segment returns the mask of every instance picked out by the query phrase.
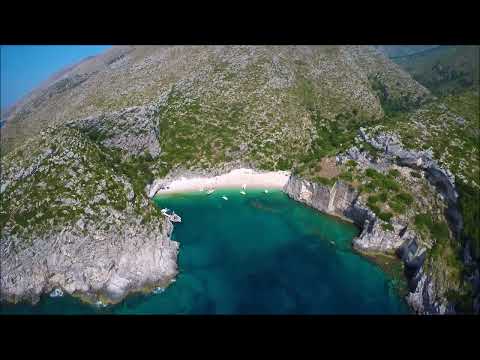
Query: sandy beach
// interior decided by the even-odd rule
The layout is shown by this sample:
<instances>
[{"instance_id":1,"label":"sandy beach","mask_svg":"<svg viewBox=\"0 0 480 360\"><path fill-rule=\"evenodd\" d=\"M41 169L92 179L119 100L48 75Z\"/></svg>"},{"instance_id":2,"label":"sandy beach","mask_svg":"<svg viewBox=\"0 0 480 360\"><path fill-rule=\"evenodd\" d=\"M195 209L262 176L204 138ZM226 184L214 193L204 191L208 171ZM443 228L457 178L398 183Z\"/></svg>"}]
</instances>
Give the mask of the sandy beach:
<instances>
[{"instance_id":1,"label":"sandy beach","mask_svg":"<svg viewBox=\"0 0 480 360\"><path fill-rule=\"evenodd\" d=\"M182 177L165 184L164 188L157 187L156 189L152 189L152 193L157 195L183 192L194 191L206 191L210 189L233 188L241 188L246 185L246 191L248 188L263 189L282 189L289 179L290 172L286 171L257 172L251 169L242 168L233 170L228 173L213 177L198 177L188 178Z\"/></svg>"}]
</instances>

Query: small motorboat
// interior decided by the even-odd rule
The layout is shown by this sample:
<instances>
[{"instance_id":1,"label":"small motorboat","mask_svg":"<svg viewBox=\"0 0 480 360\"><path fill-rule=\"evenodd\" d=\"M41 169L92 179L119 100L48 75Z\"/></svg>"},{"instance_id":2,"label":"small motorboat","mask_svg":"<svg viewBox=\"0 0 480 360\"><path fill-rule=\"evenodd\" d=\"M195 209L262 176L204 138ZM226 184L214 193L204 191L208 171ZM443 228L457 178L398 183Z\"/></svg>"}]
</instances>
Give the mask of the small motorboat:
<instances>
[{"instance_id":1,"label":"small motorboat","mask_svg":"<svg viewBox=\"0 0 480 360\"><path fill-rule=\"evenodd\" d=\"M225 200L228 200L228 197L227 196L223 196L221 197Z\"/></svg>"},{"instance_id":2,"label":"small motorboat","mask_svg":"<svg viewBox=\"0 0 480 360\"><path fill-rule=\"evenodd\" d=\"M246 192L242 190L242 191L239 192L243 195L246 195Z\"/></svg>"},{"instance_id":3,"label":"small motorboat","mask_svg":"<svg viewBox=\"0 0 480 360\"><path fill-rule=\"evenodd\" d=\"M268 190L266 189L263 191L266 193L268 193Z\"/></svg>"},{"instance_id":4,"label":"small motorboat","mask_svg":"<svg viewBox=\"0 0 480 360\"><path fill-rule=\"evenodd\" d=\"M207 190L206 194L207 192L207 196L208 195L212 194L215 190L214 189L210 189L208 190Z\"/></svg>"}]
</instances>

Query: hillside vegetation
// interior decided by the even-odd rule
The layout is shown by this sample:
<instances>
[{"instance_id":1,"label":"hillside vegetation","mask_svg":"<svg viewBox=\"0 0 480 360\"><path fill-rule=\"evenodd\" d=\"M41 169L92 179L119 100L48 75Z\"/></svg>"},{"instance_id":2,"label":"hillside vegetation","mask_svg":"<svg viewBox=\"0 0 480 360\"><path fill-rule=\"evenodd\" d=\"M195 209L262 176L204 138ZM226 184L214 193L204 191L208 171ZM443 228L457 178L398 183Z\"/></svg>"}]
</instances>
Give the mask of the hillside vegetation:
<instances>
[{"instance_id":1,"label":"hillside vegetation","mask_svg":"<svg viewBox=\"0 0 480 360\"><path fill-rule=\"evenodd\" d=\"M459 93L467 89L479 90L479 72L480 52L478 46L440 46L429 50L415 54L392 59L404 69L411 74L414 79L428 88L436 95L450 95L455 93Z\"/></svg>"},{"instance_id":2,"label":"hillside vegetation","mask_svg":"<svg viewBox=\"0 0 480 360\"><path fill-rule=\"evenodd\" d=\"M305 179L330 185L341 179L356 188L367 205L383 222L383 230L393 231L396 219L401 219L415 228L429 253L427 261L433 274L452 289L450 296L465 299L466 289L460 289L463 275L462 245L470 240L474 257L480 258L479 209L480 198L478 47L438 47L392 60L373 47L362 46L122 46L60 72L24 99L10 111L1 130L2 172L0 219L3 241L14 236L18 244L27 246L32 237L41 232L60 231L65 226L82 227L87 220L108 227L128 217L140 223L158 219L158 212L145 197L145 188L154 179L185 170L209 171L233 164L244 164L264 170L290 170ZM357 139L360 127L373 134L384 132L396 134L407 149L430 150L440 165L453 173L459 194L464 226L461 242L453 238L443 214L445 205L425 179L415 171L404 173L395 168L383 171L361 169L353 163L335 168L335 157L354 146L363 147L375 160L383 154Z\"/></svg>"}]
</instances>

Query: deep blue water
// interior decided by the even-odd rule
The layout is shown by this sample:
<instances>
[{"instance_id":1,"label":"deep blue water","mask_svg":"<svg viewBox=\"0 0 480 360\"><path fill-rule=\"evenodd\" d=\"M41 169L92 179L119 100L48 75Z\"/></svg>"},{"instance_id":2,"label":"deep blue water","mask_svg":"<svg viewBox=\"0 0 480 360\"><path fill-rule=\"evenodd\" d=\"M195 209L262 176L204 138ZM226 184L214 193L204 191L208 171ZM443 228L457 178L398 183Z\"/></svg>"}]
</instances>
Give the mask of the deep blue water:
<instances>
[{"instance_id":1,"label":"deep blue water","mask_svg":"<svg viewBox=\"0 0 480 360\"><path fill-rule=\"evenodd\" d=\"M351 250L351 239L358 234L358 229L350 224L320 213L290 199L281 191L271 191L267 194L260 190L249 190L245 196L240 194L239 189L218 191L209 196L204 193L193 193L160 197L154 199L158 206L172 209L182 216L183 223L175 225L173 238L180 242L179 265L179 274L175 282L162 293L155 295L132 295L120 304L102 309L83 304L68 296L53 299L45 296L37 306L23 305L3 305L3 313L78 314L96 313L121 314L401 314L409 312L406 304L398 297L391 280L380 268ZM224 194L229 200L221 199Z\"/></svg>"}]
</instances>

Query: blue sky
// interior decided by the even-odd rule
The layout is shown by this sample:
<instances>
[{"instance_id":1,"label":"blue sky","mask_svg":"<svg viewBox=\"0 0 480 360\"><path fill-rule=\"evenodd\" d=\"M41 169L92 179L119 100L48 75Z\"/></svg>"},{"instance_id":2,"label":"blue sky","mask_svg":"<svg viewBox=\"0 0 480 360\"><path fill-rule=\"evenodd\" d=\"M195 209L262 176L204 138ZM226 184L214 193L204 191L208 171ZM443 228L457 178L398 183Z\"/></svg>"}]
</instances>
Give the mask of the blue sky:
<instances>
[{"instance_id":1,"label":"blue sky","mask_svg":"<svg viewBox=\"0 0 480 360\"><path fill-rule=\"evenodd\" d=\"M0 55L1 108L3 109L13 104L47 79L54 73L85 58L85 57L98 54L110 47L109 45L104 46L97 45L93 46L87 45L13 45L11 46L1 46Z\"/></svg>"}]
</instances>

